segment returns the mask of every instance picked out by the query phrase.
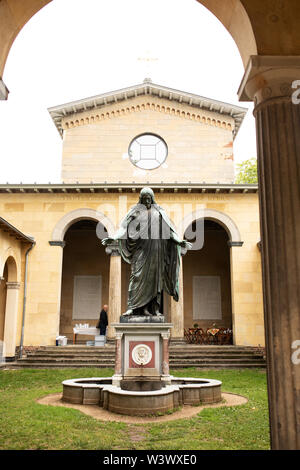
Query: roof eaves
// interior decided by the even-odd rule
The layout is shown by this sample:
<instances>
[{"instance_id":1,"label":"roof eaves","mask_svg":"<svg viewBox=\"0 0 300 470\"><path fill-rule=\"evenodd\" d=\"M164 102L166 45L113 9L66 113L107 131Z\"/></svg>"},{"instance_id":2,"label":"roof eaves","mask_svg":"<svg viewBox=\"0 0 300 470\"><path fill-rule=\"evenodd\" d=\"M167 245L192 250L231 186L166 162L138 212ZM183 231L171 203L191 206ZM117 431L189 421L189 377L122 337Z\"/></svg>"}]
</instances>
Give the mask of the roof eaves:
<instances>
[{"instance_id":1,"label":"roof eaves","mask_svg":"<svg viewBox=\"0 0 300 470\"><path fill-rule=\"evenodd\" d=\"M4 227L9 231L13 233L16 238L26 242L28 242L32 244L35 244L35 242L34 238L26 235L19 230L7 221L4 218L0 217L0 229L2 229Z\"/></svg>"}]
</instances>

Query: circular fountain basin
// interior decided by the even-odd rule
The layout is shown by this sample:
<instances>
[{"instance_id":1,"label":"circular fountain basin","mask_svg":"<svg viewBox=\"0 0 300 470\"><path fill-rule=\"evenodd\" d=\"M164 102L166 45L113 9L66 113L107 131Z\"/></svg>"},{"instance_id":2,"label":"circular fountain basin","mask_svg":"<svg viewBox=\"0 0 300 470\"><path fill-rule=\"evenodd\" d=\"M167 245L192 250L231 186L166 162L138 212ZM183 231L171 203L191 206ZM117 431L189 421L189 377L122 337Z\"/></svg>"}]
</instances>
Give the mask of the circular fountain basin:
<instances>
[{"instance_id":1,"label":"circular fountain basin","mask_svg":"<svg viewBox=\"0 0 300 470\"><path fill-rule=\"evenodd\" d=\"M112 377L98 377L74 379L63 381L63 401L76 404L97 405L115 413L136 416L143 416L171 412L183 405L196 405L217 403L222 400L221 391L222 382L217 380L190 378L179 378L171 376L171 381L166 386L162 381L159 386L157 381L154 381L151 388L151 381L147 383L138 383L134 386L135 390L132 390L132 383L128 386L125 380L122 388L118 386L112 385Z\"/></svg>"}]
</instances>

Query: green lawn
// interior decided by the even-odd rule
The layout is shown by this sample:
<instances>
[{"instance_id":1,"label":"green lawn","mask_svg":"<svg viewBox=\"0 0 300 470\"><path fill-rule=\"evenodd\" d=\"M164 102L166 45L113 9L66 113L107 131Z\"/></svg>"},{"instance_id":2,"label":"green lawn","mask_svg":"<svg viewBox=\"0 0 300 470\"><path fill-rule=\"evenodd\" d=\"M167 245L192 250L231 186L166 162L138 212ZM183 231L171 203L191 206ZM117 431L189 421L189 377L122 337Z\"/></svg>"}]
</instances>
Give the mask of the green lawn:
<instances>
[{"instance_id":1,"label":"green lawn","mask_svg":"<svg viewBox=\"0 0 300 470\"><path fill-rule=\"evenodd\" d=\"M192 369L177 371L171 371L172 375L214 378L223 381L222 390L243 395L249 399L248 404L235 407L223 407L215 409L205 409L193 418L154 424L129 424L114 422L102 422L86 415L75 409L42 405L35 402L37 399L50 394L62 392L62 381L69 378L99 376L111 376L114 372L110 369L69 369L65 370L0 370L0 449L55 449L60 450L107 449L186 450L241 449L256 450L269 449L269 436L266 373L261 370L215 370L207 371Z\"/></svg>"}]
</instances>

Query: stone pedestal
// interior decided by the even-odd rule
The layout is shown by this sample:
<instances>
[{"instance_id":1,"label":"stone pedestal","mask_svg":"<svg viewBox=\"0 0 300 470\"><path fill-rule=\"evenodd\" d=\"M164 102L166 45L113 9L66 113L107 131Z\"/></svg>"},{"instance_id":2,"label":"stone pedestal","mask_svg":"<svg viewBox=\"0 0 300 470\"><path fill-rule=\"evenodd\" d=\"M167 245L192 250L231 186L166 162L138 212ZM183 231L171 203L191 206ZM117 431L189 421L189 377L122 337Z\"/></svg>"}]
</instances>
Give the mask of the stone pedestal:
<instances>
[{"instance_id":1,"label":"stone pedestal","mask_svg":"<svg viewBox=\"0 0 300 470\"><path fill-rule=\"evenodd\" d=\"M121 386L121 380L128 381L144 382L148 381L157 382L161 381L163 385L170 384L171 380L169 373L169 343L170 331L173 325L169 323L155 323L150 321L142 323L135 323L131 322L125 323L115 323L112 325L115 329L116 333L116 354L115 373L113 377L113 385Z\"/></svg>"}]
</instances>

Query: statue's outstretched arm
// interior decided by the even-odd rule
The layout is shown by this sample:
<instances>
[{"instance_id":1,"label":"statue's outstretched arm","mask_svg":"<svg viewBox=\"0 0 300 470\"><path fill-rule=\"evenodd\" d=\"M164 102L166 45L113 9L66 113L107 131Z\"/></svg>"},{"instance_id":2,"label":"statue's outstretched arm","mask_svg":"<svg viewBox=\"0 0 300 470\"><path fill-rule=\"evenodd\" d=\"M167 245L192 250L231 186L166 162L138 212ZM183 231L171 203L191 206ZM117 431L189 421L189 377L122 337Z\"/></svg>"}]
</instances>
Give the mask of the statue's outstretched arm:
<instances>
[{"instance_id":1,"label":"statue's outstretched arm","mask_svg":"<svg viewBox=\"0 0 300 470\"><path fill-rule=\"evenodd\" d=\"M127 232L127 228L129 223L132 218L131 215L131 210L122 221L119 228L116 232L113 237L108 237L103 239L101 243L104 245L109 245L122 239L126 238Z\"/></svg>"},{"instance_id":2,"label":"statue's outstretched arm","mask_svg":"<svg viewBox=\"0 0 300 470\"><path fill-rule=\"evenodd\" d=\"M101 242L104 245L109 245L123 238L126 233L126 228L122 227L120 227L114 235L113 237L108 237L103 239Z\"/></svg>"},{"instance_id":3,"label":"statue's outstretched arm","mask_svg":"<svg viewBox=\"0 0 300 470\"><path fill-rule=\"evenodd\" d=\"M183 240L178 237L177 233L172 230L170 230L170 238L177 244L182 247L189 249L193 246L192 245L191 243L186 241L187 240Z\"/></svg>"}]
</instances>

